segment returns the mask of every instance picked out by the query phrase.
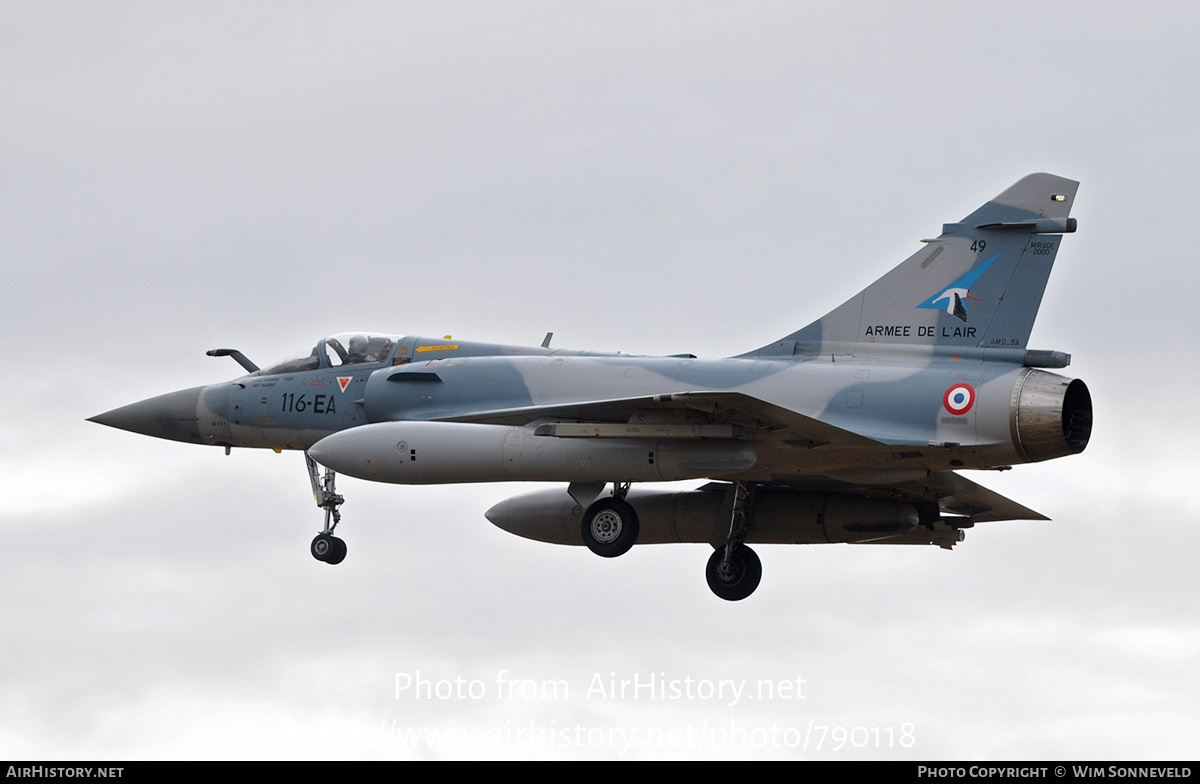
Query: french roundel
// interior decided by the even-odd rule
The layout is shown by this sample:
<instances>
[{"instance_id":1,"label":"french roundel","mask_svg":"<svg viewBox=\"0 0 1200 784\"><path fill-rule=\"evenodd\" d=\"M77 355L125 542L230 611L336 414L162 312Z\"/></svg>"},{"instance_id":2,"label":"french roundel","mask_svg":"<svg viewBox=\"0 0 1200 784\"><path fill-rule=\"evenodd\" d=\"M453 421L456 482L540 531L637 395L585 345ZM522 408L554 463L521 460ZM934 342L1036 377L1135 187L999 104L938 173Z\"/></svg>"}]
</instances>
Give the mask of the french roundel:
<instances>
[{"instance_id":1,"label":"french roundel","mask_svg":"<svg viewBox=\"0 0 1200 784\"><path fill-rule=\"evenodd\" d=\"M947 390L943 399L944 406L951 414L958 415L966 414L972 407L975 401L976 393L972 386L964 383L954 385Z\"/></svg>"}]
</instances>

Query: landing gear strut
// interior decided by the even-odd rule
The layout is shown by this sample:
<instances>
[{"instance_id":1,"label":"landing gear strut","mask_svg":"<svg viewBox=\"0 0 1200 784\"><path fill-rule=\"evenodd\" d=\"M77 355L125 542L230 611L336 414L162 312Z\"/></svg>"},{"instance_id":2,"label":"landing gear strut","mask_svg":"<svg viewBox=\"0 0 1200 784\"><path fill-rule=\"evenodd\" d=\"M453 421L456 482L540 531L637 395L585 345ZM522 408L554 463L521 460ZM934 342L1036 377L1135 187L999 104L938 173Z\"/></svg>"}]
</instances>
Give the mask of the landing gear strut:
<instances>
[{"instance_id":1,"label":"landing gear strut","mask_svg":"<svg viewBox=\"0 0 1200 784\"><path fill-rule=\"evenodd\" d=\"M589 506L582 519L581 531L584 542L592 552L603 557L616 557L625 553L635 544L640 528L637 513L624 499L630 487L629 483L614 483L614 493L612 497L598 499Z\"/></svg>"},{"instance_id":2,"label":"landing gear strut","mask_svg":"<svg viewBox=\"0 0 1200 784\"><path fill-rule=\"evenodd\" d=\"M315 500L319 508L325 511L324 530L314 538L310 546L310 552L315 559L333 565L341 563L347 555L347 546L343 540L333 535L334 530L340 521L341 516L338 507L344 502L344 498L335 492L335 471L326 468L323 477L320 473L320 469L316 461L305 452L306 465Z\"/></svg>"},{"instance_id":3,"label":"landing gear strut","mask_svg":"<svg viewBox=\"0 0 1200 784\"><path fill-rule=\"evenodd\" d=\"M758 586L762 575L761 562L755 552L743 543L749 528L753 499L753 488L748 489L742 483L734 483L734 499L729 529L724 546L717 546L707 564L706 577L711 590L720 598L730 601L738 601L750 596Z\"/></svg>"}]
</instances>

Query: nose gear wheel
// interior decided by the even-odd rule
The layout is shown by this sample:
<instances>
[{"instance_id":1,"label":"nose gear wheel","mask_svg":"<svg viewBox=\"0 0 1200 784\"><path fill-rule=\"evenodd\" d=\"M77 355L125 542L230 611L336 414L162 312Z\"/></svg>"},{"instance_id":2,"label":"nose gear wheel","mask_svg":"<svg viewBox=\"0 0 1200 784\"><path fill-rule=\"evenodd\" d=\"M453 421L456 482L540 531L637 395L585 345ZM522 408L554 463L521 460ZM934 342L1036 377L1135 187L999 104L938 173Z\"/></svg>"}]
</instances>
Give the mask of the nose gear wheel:
<instances>
[{"instance_id":1,"label":"nose gear wheel","mask_svg":"<svg viewBox=\"0 0 1200 784\"><path fill-rule=\"evenodd\" d=\"M310 551L315 559L333 565L340 563L346 557L347 547L344 540L326 533L316 535L310 546Z\"/></svg>"}]
</instances>

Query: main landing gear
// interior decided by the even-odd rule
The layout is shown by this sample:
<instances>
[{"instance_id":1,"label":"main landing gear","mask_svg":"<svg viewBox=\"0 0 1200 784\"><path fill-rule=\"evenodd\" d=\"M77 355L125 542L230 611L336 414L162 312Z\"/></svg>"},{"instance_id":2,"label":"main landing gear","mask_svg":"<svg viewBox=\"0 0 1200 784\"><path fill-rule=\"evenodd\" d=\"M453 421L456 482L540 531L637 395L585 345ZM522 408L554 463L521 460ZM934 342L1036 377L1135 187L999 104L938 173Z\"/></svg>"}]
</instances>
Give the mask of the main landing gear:
<instances>
[{"instance_id":1,"label":"main landing gear","mask_svg":"<svg viewBox=\"0 0 1200 784\"><path fill-rule=\"evenodd\" d=\"M340 512L338 508L344 501L343 497L335 492L335 471L326 468L322 477L317 462L305 452L306 464L315 500L318 506L325 511L325 522L323 531L314 538L310 546L310 552L315 559L333 565L341 563L347 555L347 546L343 540L333 535L334 530L340 521Z\"/></svg>"},{"instance_id":2,"label":"main landing gear","mask_svg":"<svg viewBox=\"0 0 1200 784\"><path fill-rule=\"evenodd\" d=\"M630 483L614 483L614 493L612 497L598 499L589 506L582 519L581 532L585 544L594 554L610 558L619 556L625 553L635 544L639 531L639 521L636 512L630 504L624 500L630 487Z\"/></svg>"},{"instance_id":3,"label":"main landing gear","mask_svg":"<svg viewBox=\"0 0 1200 784\"><path fill-rule=\"evenodd\" d=\"M743 543L750 526L754 488L734 482L732 512L728 530L723 536L723 544L717 545L707 564L706 577L710 588L718 597L728 601L739 601L751 595L759 585L762 575L762 565L756 553ZM639 531L639 520L636 511L625 499L630 487L629 483L614 482L613 496L596 499L587 508L581 522L581 532L584 543L595 554L610 558L622 555L636 543Z\"/></svg>"},{"instance_id":4,"label":"main landing gear","mask_svg":"<svg viewBox=\"0 0 1200 784\"><path fill-rule=\"evenodd\" d=\"M706 576L710 589L720 598L730 601L739 601L753 593L758 586L762 575L762 566L757 554L744 543L752 515L753 497L753 486L749 489L739 481L733 484L734 496L730 524L724 545L718 545L709 559L706 569Z\"/></svg>"}]
</instances>

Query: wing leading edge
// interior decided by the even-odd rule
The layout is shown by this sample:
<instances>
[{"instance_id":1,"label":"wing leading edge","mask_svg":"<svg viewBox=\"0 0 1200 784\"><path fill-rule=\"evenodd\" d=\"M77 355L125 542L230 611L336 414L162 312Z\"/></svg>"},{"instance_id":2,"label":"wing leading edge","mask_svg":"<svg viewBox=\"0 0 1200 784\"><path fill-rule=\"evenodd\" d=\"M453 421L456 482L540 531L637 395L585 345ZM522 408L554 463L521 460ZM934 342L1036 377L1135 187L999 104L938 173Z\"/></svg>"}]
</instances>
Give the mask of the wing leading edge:
<instances>
[{"instance_id":1,"label":"wing leading edge","mask_svg":"<svg viewBox=\"0 0 1200 784\"><path fill-rule=\"evenodd\" d=\"M977 522L1009 520L1049 520L1043 515L951 471L936 471L923 468L887 469L869 472L839 470L839 457L849 451L854 453L875 452L890 458L895 454L895 447L748 395L734 392L687 392L671 394L513 408L441 417L437 421L516 426L539 424L537 435L549 437L632 438L741 438L761 444L787 445L782 454L802 454L805 476L798 481L785 479L779 484L806 490L826 490L867 496L908 497L936 503L942 512ZM760 450L760 457L777 476L782 471L776 463L780 450Z\"/></svg>"},{"instance_id":2,"label":"wing leading edge","mask_svg":"<svg viewBox=\"0 0 1200 784\"><path fill-rule=\"evenodd\" d=\"M671 425L683 428L729 426L730 430L712 431L713 437L741 436L755 441L755 436L789 437L798 444L811 448L826 446L851 447L881 447L880 442L748 395L735 392L684 392L670 394L503 409L440 417L436 421L522 426L551 421L625 426L620 430L601 430L596 432L542 431L546 435L638 438L643 437L671 437L670 433L677 432L679 437L709 437L704 431L690 432L686 429L670 430Z\"/></svg>"}]
</instances>

